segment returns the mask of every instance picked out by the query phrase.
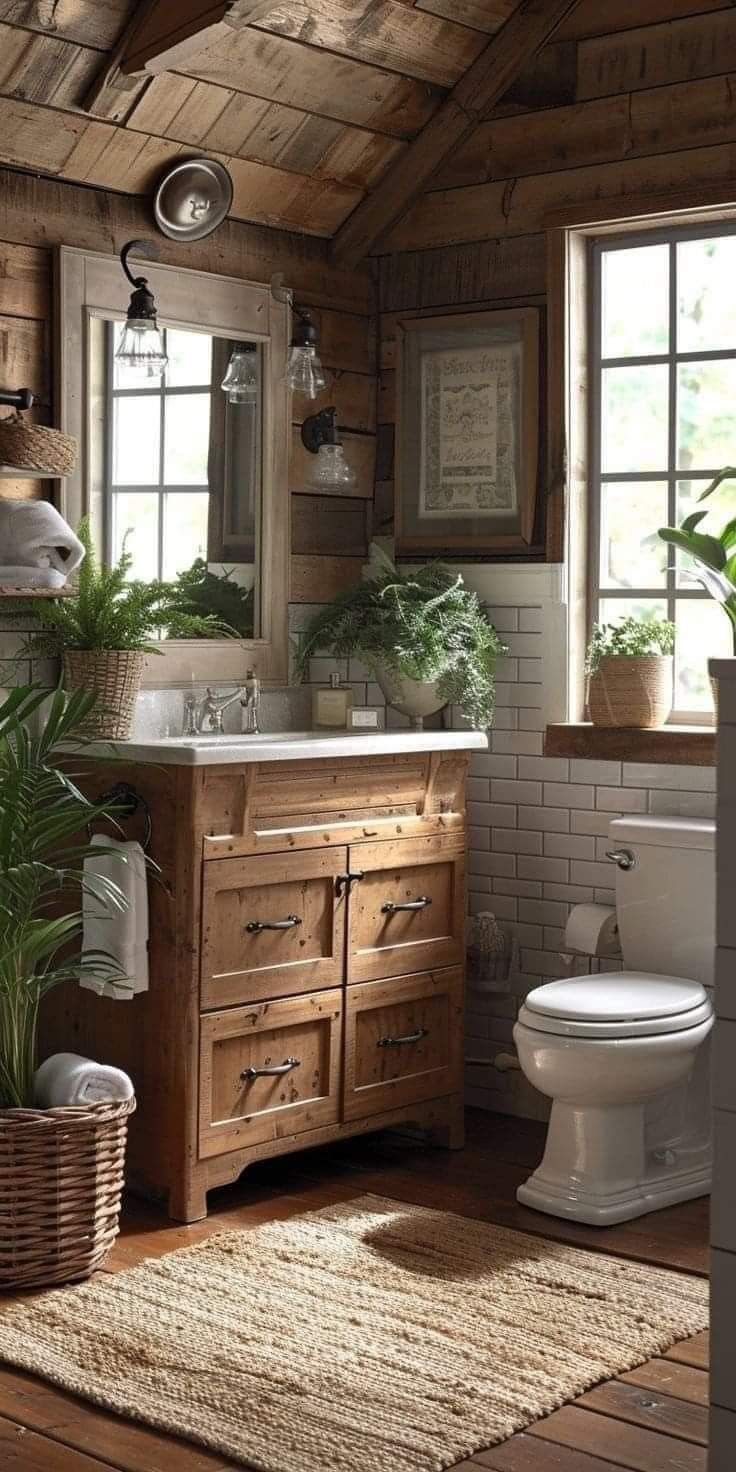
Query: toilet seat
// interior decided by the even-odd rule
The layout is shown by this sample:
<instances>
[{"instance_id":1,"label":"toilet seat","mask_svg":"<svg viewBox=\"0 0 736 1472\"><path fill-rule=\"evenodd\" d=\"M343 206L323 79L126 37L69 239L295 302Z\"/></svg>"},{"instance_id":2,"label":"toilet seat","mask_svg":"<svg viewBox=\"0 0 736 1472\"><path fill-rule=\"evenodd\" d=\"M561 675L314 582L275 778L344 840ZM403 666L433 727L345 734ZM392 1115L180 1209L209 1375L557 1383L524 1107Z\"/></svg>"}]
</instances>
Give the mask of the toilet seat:
<instances>
[{"instance_id":1,"label":"toilet seat","mask_svg":"<svg viewBox=\"0 0 736 1472\"><path fill-rule=\"evenodd\" d=\"M711 1016L712 1010L708 995L701 984L690 980L639 972L615 972L567 979L547 984L530 991L519 1013L518 1022L539 1032L560 1036L612 1040L674 1033L697 1026Z\"/></svg>"}]
</instances>

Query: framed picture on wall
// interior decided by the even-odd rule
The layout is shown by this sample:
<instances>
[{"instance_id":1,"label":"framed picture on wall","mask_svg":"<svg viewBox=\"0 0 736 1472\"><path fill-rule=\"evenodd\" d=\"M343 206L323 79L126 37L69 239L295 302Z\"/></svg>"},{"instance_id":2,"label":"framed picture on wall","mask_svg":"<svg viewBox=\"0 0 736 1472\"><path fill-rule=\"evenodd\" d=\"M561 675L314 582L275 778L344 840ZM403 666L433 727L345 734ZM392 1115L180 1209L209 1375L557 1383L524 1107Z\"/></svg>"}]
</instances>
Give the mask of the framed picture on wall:
<instances>
[{"instance_id":1,"label":"framed picture on wall","mask_svg":"<svg viewBox=\"0 0 736 1472\"><path fill-rule=\"evenodd\" d=\"M396 467L396 547L397 553L475 555L522 552L532 545L535 519L539 441L539 311L535 308L516 309L405 319L399 325Z\"/></svg>"}]
</instances>

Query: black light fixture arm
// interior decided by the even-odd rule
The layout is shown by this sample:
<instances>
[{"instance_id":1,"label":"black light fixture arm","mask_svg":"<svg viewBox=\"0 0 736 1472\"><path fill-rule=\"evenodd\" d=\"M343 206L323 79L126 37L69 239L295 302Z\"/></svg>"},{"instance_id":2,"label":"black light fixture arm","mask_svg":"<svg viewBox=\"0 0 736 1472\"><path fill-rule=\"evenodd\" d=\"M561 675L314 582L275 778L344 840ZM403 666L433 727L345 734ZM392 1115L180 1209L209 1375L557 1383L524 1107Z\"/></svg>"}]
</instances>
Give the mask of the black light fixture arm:
<instances>
[{"instance_id":1,"label":"black light fixture arm","mask_svg":"<svg viewBox=\"0 0 736 1472\"><path fill-rule=\"evenodd\" d=\"M16 390L0 389L0 405L12 407L19 411L28 411L35 405L42 401L28 387Z\"/></svg>"},{"instance_id":2,"label":"black light fixture arm","mask_svg":"<svg viewBox=\"0 0 736 1472\"><path fill-rule=\"evenodd\" d=\"M302 424L301 435L304 447L316 455L323 444L342 444L338 431L336 406L329 406L305 419Z\"/></svg>"},{"instance_id":3,"label":"black light fixture arm","mask_svg":"<svg viewBox=\"0 0 736 1472\"><path fill-rule=\"evenodd\" d=\"M126 277L133 287L127 314L128 320L149 321L155 325L157 316L154 296L148 286L147 277L133 275L128 265L128 257L131 252L152 259L158 259L159 251L157 243L144 240L131 240L124 245L120 254L121 264Z\"/></svg>"},{"instance_id":4,"label":"black light fixture arm","mask_svg":"<svg viewBox=\"0 0 736 1472\"><path fill-rule=\"evenodd\" d=\"M147 285L147 278L142 276L134 277L128 265L128 257L132 251L138 256L142 256L147 259L157 260L159 256L159 249L156 243L142 239L133 239L124 245L120 253L120 259L123 270L128 280L135 289Z\"/></svg>"}]
</instances>

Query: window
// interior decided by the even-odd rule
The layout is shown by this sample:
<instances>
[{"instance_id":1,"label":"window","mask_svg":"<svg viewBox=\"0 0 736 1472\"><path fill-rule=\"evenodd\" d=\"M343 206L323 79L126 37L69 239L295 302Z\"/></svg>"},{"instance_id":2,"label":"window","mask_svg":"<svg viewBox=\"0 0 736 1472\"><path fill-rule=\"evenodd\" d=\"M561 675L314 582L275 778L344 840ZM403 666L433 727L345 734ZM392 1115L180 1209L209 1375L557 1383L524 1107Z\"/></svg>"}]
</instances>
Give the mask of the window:
<instances>
[{"instance_id":1,"label":"window","mask_svg":"<svg viewBox=\"0 0 736 1472\"><path fill-rule=\"evenodd\" d=\"M592 242L591 398L592 574L592 618L606 623L631 614L670 618L676 626L674 717L680 721L713 717L707 659L732 653L729 625L725 614L689 576L688 559L668 548L656 535L659 526L678 524L694 507L699 495L717 471L736 459L736 234L731 227L702 228L600 238Z\"/></svg>"},{"instance_id":2,"label":"window","mask_svg":"<svg viewBox=\"0 0 736 1472\"><path fill-rule=\"evenodd\" d=\"M148 580L156 578L172 579L199 558L206 558L208 541L210 424L212 381L212 338L203 333L165 329L168 364L160 379L151 379L114 359L124 323L107 323L107 375L109 399L105 508L106 558L111 561L119 556L125 539L133 560L130 577Z\"/></svg>"}]
</instances>

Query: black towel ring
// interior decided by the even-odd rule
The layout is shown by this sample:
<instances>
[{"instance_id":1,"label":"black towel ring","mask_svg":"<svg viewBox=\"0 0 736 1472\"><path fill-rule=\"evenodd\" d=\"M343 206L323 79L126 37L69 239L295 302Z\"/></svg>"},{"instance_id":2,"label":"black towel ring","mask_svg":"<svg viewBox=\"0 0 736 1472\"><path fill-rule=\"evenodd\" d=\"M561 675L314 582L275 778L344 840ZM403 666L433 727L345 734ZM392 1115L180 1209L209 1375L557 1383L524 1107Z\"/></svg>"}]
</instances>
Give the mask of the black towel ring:
<instances>
[{"instance_id":1,"label":"black towel ring","mask_svg":"<svg viewBox=\"0 0 736 1472\"><path fill-rule=\"evenodd\" d=\"M119 809L115 816L125 819L132 818L139 809L143 812L145 821L144 836L142 845L144 852L148 852L152 834L152 820L149 806L146 800L130 783L120 781L96 799L96 805L108 804ZM88 823L88 834L90 834L90 827Z\"/></svg>"}]
</instances>

